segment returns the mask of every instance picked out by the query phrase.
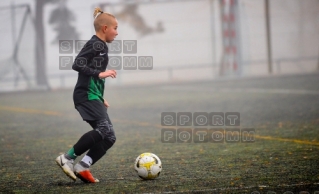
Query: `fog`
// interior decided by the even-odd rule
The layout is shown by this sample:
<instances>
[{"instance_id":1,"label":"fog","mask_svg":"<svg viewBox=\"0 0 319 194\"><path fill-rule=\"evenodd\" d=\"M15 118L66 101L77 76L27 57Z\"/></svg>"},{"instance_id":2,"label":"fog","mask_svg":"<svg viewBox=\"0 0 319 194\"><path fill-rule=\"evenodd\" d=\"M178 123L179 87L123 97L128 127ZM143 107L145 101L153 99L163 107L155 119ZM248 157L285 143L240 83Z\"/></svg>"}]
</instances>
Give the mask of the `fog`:
<instances>
[{"instance_id":1,"label":"fog","mask_svg":"<svg viewBox=\"0 0 319 194\"><path fill-rule=\"evenodd\" d=\"M117 17L119 24L117 40L120 40L123 48L126 40L134 40L137 44L137 52L133 54L127 54L122 51L117 54L109 54L109 56L119 56L122 60L118 78L113 80L108 80L106 84L115 85L132 85L159 83L179 82L195 80L205 80L225 78L275 75L301 73L309 73L318 71L319 37L319 2L315 0L284 0L278 1L270 0L270 36L272 63L272 70L270 74L268 63L265 0L239 0L233 8L235 20L231 23L226 23L224 17L231 16L230 9L230 0L223 8L221 1L214 0L160 1L118 1L114 0L107 3L96 0L92 1L76 0L60 1L43 1L43 15L44 47L45 53L41 54L44 58L43 65L48 87L43 89L73 88L78 74L69 68L60 68L63 63L61 57L70 56L76 58L77 40L84 42L90 39L95 33L93 27L93 12L95 7L101 7L104 11L112 13ZM1 27L0 80L0 91L25 90L39 88L44 88L36 80L36 69L35 50L37 36L34 21L36 21L36 0L4 0L0 2ZM152 57L152 70L125 70L123 58L128 57ZM61 43L64 39L74 42L72 53L66 54L61 53ZM236 36L232 39L227 39L226 32L232 33L232 29ZM15 43L20 35L17 52L15 49ZM227 49L236 49L236 53L227 53ZM13 60L15 55L19 64ZM29 7L30 13L24 14ZM26 77L20 71L25 71Z\"/></svg>"}]
</instances>

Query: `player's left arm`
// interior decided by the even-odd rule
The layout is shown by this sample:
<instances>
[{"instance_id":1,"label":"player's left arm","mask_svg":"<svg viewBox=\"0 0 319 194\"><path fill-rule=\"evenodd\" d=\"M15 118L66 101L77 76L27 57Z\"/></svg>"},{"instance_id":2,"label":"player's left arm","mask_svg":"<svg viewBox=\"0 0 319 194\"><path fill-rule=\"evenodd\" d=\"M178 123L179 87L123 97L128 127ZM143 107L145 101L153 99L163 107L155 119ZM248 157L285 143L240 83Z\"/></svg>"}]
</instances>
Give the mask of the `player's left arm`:
<instances>
[{"instance_id":1,"label":"player's left arm","mask_svg":"<svg viewBox=\"0 0 319 194\"><path fill-rule=\"evenodd\" d=\"M86 44L82 49L76 58L73 64L72 69L80 73L82 73L88 76L100 77L99 76L99 75L101 72L101 71L95 68L90 67L89 64L91 64L94 59L95 56L97 56L98 52L97 50L93 48L93 44Z\"/></svg>"}]
</instances>

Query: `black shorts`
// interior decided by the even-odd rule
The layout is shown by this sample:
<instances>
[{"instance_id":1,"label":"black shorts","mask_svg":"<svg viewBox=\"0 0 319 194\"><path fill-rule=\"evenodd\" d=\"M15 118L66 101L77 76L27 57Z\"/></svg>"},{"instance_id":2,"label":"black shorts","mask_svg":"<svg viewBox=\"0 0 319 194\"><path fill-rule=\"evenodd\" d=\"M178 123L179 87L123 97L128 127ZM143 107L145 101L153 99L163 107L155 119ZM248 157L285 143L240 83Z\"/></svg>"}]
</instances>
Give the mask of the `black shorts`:
<instances>
[{"instance_id":1,"label":"black shorts","mask_svg":"<svg viewBox=\"0 0 319 194\"><path fill-rule=\"evenodd\" d=\"M103 119L108 118L107 109L103 102L102 102L98 100L90 100L92 101L87 101L82 103L76 104L75 107L77 109L81 116L84 121L94 121Z\"/></svg>"}]
</instances>

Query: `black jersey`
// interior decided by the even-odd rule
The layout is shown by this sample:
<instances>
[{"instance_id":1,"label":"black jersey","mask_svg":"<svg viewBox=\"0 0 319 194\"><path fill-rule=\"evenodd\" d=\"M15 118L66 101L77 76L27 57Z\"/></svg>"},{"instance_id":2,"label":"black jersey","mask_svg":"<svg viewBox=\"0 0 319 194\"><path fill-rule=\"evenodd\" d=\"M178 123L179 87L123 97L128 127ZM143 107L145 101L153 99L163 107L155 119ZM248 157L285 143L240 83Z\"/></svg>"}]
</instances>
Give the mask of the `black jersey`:
<instances>
[{"instance_id":1,"label":"black jersey","mask_svg":"<svg viewBox=\"0 0 319 194\"><path fill-rule=\"evenodd\" d=\"M103 96L104 92L104 85L105 79L101 79L98 77L100 73L105 71L108 63L108 48L105 42L100 39L94 34L91 39L86 43L76 58L72 67L72 69L78 72L78 79L74 91L73 95L74 105L80 103L93 100L99 100L104 102Z\"/></svg>"}]
</instances>

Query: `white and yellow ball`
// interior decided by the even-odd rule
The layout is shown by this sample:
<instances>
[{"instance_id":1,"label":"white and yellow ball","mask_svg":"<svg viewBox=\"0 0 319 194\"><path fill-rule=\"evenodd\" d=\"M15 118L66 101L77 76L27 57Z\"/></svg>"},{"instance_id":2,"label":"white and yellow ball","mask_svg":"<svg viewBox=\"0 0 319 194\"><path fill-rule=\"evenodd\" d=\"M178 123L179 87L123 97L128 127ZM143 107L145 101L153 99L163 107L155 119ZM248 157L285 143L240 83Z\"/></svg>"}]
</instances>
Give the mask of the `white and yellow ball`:
<instances>
[{"instance_id":1,"label":"white and yellow ball","mask_svg":"<svg viewBox=\"0 0 319 194\"><path fill-rule=\"evenodd\" d=\"M153 179L157 178L160 174L162 169L162 164L160 159L159 158L159 157L152 153L143 153L136 158L135 162L134 167L139 177L146 180Z\"/></svg>"}]
</instances>

